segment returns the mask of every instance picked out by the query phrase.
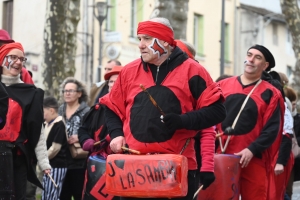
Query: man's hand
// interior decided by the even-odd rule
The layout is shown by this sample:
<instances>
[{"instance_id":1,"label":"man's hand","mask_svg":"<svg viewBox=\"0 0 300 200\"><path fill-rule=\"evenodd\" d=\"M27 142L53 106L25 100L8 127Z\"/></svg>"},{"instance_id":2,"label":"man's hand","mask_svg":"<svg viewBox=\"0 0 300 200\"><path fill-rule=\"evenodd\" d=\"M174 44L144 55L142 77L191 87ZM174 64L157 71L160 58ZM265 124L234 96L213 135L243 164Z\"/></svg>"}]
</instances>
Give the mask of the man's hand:
<instances>
[{"instance_id":1,"label":"man's hand","mask_svg":"<svg viewBox=\"0 0 300 200\"><path fill-rule=\"evenodd\" d=\"M180 117L180 115L172 113L168 114L166 114L163 119L163 121L167 127L171 130L175 132L176 130L184 128L183 127L183 123Z\"/></svg>"},{"instance_id":2,"label":"man's hand","mask_svg":"<svg viewBox=\"0 0 300 200\"><path fill-rule=\"evenodd\" d=\"M253 157L253 153L247 148L246 148L241 151L237 153L234 153L234 155L241 156L240 163L242 168L247 167L249 163Z\"/></svg>"},{"instance_id":3,"label":"man's hand","mask_svg":"<svg viewBox=\"0 0 300 200\"><path fill-rule=\"evenodd\" d=\"M111 139L110 146L111 150L115 153L121 153L122 151L122 146L125 146L126 142L124 137L123 136L119 136L117 137L112 140Z\"/></svg>"},{"instance_id":4,"label":"man's hand","mask_svg":"<svg viewBox=\"0 0 300 200\"><path fill-rule=\"evenodd\" d=\"M210 184L214 182L215 178L215 176L213 172L200 172L200 182L203 186L203 190L204 190L208 187L209 187Z\"/></svg>"},{"instance_id":5,"label":"man's hand","mask_svg":"<svg viewBox=\"0 0 300 200\"><path fill-rule=\"evenodd\" d=\"M281 164L279 164L277 163L274 169L275 175L278 175L284 172L284 166Z\"/></svg>"}]
</instances>

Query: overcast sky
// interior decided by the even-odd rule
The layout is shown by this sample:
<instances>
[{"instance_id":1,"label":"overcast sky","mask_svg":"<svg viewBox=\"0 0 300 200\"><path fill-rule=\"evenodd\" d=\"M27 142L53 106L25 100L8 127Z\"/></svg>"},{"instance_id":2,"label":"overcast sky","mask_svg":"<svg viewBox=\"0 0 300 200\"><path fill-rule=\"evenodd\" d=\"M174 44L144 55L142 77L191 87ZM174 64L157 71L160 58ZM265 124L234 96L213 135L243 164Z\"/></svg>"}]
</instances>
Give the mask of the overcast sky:
<instances>
[{"instance_id":1,"label":"overcast sky","mask_svg":"<svg viewBox=\"0 0 300 200\"><path fill-rule=\"evenodd\" d=\"M281 13L280 0L240 0L240 3L246 4L252 6L264 8L268 10L272 11L276 13Z\"/></svg>"}]
</instances>

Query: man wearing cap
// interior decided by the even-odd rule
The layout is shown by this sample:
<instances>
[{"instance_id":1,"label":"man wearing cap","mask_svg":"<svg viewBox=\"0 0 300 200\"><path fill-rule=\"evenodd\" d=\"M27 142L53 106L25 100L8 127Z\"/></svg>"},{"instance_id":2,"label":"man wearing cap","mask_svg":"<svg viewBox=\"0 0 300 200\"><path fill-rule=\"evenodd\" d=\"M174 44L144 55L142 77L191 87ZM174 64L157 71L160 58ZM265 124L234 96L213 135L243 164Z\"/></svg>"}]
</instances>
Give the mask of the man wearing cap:
<instances>
[{"instance_id":1,"label":"man wearing cap","mask_svg":"<svg viewBox=\"0 0 300 200\"><path fill-rule=\"evenodd\" d=\"M275 59L269 50L263 46L259 45L254 45L248 49L244 66L244 73L239 76L230 77L219 82L225 97L225 105L227 112L227 116L224 121L217 126L218 131L225 134L220 141L220 145L217 151L220 153L233 154L241 157L240 160L241 171L240 180L240 192L242 200L256 200L277 199L273 196L269 196L268 191L271 186L274 186L274 182L269 177L275 174L269 172L273 171L272 160L278 150L281 139L281 134L283 122L284 106L283 99L279 90L266 81L260 79L264 70L275 67Z\"/></svg>"},{"instance_id":2,"label":"man wearing cap","mask_svg":"<svg viewBox=\"0 0 300 200\"><path fill-rule=\"evenodd\" d=\"M153 18L153 19L139 23L137 31L137 36L140 41L139 46L141 57L125 66L120 73L118 78L110 93L100 99L101 103L107 106L106 115L108 129L112 139L110 145L112 151L116 153L122 153L122 146L126 145L130 148L139 151L143 154L181 154L188 158L188 191L186 196L178 199L192 199L196 189L196 181L195 176L198 163L196 163L194 145L194 137L199 130L208 128L222 121L226 117L226 112L222 103L223 99L222 92L218 86L211 78L207 71L198 63L186 55L181 49L177 47L174 38L174 33L168 19L163 18ZM200 171L200 180L205 190L214 180L214 149L215 133L211 132L203 132L200 141L201 145L202 165ZM157 109L149 98L146 92L143 91L143 86L156 102L161 109ZM122 197L122 199L132 199Z\"/></svg>"},{"instance_id":3,"label":"man wearing cap","mask_svg":"<svg viewBox=\"0 0 300 200\"><path fill-rule=\"evenodd\" d=\"M3 29L0 29L0 46L3 46L1 45L11 43L15 42L15 41L11 39L7 31ZM34 83L30 74L26 69L27 68L23 67L22 68L21 78L24 83L30 84L34 84Z\"/></svg>"},{"instance_id":4,"label":"man wearing cap","mask_svg":"<svg viewBox=\"0 0 300 200\"><path fill-rule=\"evenodd\" d=\"M89 99L90 97L89 103L88 103L90 107L91 107L97 103L99 102L99 98L100 98L108 93L108 82L107 80L103 80L105 81L98 82L92 85L90 92ZM104 69L104 75L110 72L114 66L121 66L121 63L117 60L116 60L113 59L108 61Z\"/></svg>"}]
</instances>

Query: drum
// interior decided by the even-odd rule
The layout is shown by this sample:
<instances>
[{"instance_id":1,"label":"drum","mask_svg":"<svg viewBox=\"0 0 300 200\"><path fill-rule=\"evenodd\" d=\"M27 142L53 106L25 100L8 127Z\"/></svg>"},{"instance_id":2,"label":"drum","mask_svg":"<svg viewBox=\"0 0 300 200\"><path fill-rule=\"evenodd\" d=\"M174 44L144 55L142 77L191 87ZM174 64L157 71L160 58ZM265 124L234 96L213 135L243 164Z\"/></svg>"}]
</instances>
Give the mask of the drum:
<instances>
[{"instance_id":1,"label":"drum","mask_svg":"<svg viewBox=\"0 0 300 200\"><path fill-rule=\"evenodd\" d=\"M106 179L105 168L106 162L105 158L102 157L98 155L94 155L89 157L87 163L87 167L83 192L83 200L119 200L119 197L116 197L107 193L106 189L106 185L105 183Z\"/></svg>"},{"instance_id":2,"label":"drum","mask_svg":"<svg viewBox=\"0 0 300 200\"><path fill-rule=\"evenodd\" d=\"M239 181L241 170L240 163L239 165L240 157L238 156L226 154L215 154L214 158L215 166L215 170L214 168L216 180L206 189L205 190L201 190L198 195L198 200L211 199L238 200L239 198Z\"/></svg>"},{"instance_id":3,"label":"drum","mask_svg":"<svg viewBox=\"0 0 300 200\"><path fill-rule=\"evenodd\" d=\"M188 170L188 164L186 156L171 154L139 155L114 154L107 157L106 168L106 189L109 194L123 197L158 198L169 198L186 196L188 188L187 176Z\"/></svg>"}]
</instances>

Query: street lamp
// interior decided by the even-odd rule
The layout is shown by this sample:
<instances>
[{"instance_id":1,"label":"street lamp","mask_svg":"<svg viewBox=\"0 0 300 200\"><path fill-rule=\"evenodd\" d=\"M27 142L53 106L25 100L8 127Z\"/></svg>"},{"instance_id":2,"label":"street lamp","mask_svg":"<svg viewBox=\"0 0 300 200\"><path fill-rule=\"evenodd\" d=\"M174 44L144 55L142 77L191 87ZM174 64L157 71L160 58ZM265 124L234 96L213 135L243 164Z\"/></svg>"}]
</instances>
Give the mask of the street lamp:
<instances>
[{"instance_id":1,"label":"street lamp","mask_svg":"<svg viewBox=\"0 0 300 200\"><path fill-rule=\"evenodd\" d=\"M100 28L99 31L99 58L98 75L98 83L101 79L101 75L102 57L102 48L103 44L102 37L102 24L104 20L105 20L107 16L107 12L109 7L107 4L107 2L97 2L95 6L94 7L94 15L97 20L98 20Z\"/></svg>"}]
</instances>

